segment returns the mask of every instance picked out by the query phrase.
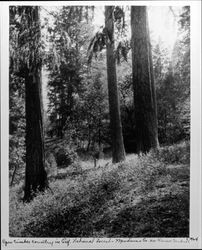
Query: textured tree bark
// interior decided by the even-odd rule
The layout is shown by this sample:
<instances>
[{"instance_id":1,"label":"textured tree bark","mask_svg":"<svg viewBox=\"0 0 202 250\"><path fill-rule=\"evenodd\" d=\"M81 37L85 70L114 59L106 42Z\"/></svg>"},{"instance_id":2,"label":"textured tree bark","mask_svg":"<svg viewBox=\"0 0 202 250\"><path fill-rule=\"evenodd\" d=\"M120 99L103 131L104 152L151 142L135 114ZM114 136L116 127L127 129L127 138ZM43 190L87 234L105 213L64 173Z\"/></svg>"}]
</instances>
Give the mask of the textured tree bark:
<instances>
[{"instance_id":1,"label":"textured tree bark","mask_svg":"<svg viewBox=\"0 0 202 250\"><path fill-rule=\"evenodd\" d=\"M41 81L41 65L34 61L27 70L25 77L25 90L26 96L25 100L26 120L26 161L25 182L25 186L24 201L30 201L33 197L36 191L43 191L48 185L47 179L47 175L45 169L44 143L43 120L43 108L42 104ZM39 18L38 7L25 7L27 8L31 8L29 18L31 18L32 22L30 22L30 26L34 24L39 25ZM39 43L40 36L40 32L37 38Z\"/></svg>"},{"instance_id":2,"label":"textured tree bark","mask_svg":"<svg viewBox=\"0 0 202 250\"><path fill-rule=\"evenodd\" d=\"M132 36L131 40L132 54L132 65L133 85L134 95L135 117L135 124L134 135L136 143L135 144L134 152L138 153L141 152L146 153L152 148L156 148L158 145L157 113L155 85L154 80L152 58L152 54L150 45L150 41L148 23L147 10L145 6L131 6L131 30Z\"/></svg>"},{"instance_id":3,"label":"textured tree bark","mask_svg":"<svg viewBox=\"0 0 202 250\"><path fill-rule=\"evenodd\" d=\"M123 141L122 128L120 114L120 110L119 97L117 85L116 66L114 52L114 31L113 10L113 6L106 6L105 9L105 26L107 33L107 67L108 89L109 101L110 123L111 127L112 145L112 162L115 163L125 160L125 151Z\"/></svg>"}]
</instances>

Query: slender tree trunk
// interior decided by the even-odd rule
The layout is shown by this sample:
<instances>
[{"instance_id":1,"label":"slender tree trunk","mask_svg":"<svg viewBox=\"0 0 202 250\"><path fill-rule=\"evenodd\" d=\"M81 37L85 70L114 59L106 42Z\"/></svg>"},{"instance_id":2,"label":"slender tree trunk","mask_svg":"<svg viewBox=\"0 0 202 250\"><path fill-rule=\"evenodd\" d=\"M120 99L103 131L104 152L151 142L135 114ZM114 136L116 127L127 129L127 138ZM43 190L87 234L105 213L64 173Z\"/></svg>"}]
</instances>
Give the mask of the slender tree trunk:
<instances>
[{"instance_id":1,"label":"slender tree trunk","mask_svg":"<svg viewBox=\"0 0 202 250\"><path fill-rule=\"evenodd\" d=\"M17 170L17 165L15 165L13 173L11 180L10 186L13 186L14 181Z\"/></svg>"},{"instance_id":2,"label":"slender tree trunk","mask_svg":"<svg viewBox=\"0 0 202 250\"><path fill-rule=\"evenodd\" d=\"M99 116L99 120L98 131L98 138L99 152L101 149L101 119Z\"/></svg>"},{"instance_id":3,"label":"slender tree trunk","mask_svg":"<svg viewBox=\"0 0 202 250\"><path fill-rule=\"evenodd\" d=\"M132 60L133 82L134 95L135 117L135 128L134 135L136 143L135 148L135 152L137 153L141 152L146 153L152 148L156 148L158 144L157 115L156 98L153 69L152 58L150 43L148 24L147 10L145 6L131 6L131 27L132 37L131 41L132 53Z\"/></svg>"},{"instance_id":4,"label":"slender tree trunk","mask_svg":"<svg viewBox=\"0 0 202 250\"><path fill-rule=\"evenodd\" d=\"M41 65L34 60L32 64L27 70L25 77L25 90L26 96L25 100L26 120L26 163L25 182L25 186L24 201L30 201L36 191L43 191L48 185L47 179L47 175L45 169L44 143L43 123L43 119L42 114L43 114L41 90ZM32 29L32 25L35 25L35 29L38 25L38 29L40 28L39 23L39 18L38 7L25 7L27 8L31 8L29 18L31 19L29 28ZM38 33L36 44L40 41L40 30ZM35 54L35 58L39 55Z\"/></svg>"},{"instance_id":5,"label":"slender tree trunk","mask_svg":"<svg viewBox=\"0 0 202 250\"><path fill-rule=\"evenodd\" d=\"M114 6L106 6L105 9L105 26L107 33L107 66L108 88L109 102L110 120L112 140L112 162L115 163L125 160L125 151L123 142L122 129L120 114L120 110L119 97L117 85L116 66L114 54L114 31L113 10Z\"/></svg>"},{"instance_id":6,"label":"slender tree trunk","mask_svg":"<svg viewBox=\"0 0 202 250\"><path fill-rule=\"evenodd\" d=\"M87 151L91 150L90 149L91 141L91 133L90 120L88 115L87 119L88 123L88 138Z\"/></svg>"},{"instance_id":7,"label":"slender tree trunk","mask_svg":"<svg viewBox=\"0 0 202 250\"><path fill-rule=\"evenodd\" d=\"M87 151L91 150L90 149L91 141L90 133L88 133L88 138Z\"/></svg>"}]
</instances>

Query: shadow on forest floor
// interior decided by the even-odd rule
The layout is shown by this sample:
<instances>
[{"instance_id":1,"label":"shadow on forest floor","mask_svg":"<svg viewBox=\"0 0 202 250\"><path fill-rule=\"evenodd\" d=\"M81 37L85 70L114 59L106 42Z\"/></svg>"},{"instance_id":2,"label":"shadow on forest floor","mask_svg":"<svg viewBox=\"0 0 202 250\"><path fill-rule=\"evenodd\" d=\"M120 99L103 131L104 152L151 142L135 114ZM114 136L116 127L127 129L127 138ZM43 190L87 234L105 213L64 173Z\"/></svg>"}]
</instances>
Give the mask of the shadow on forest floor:
<instances>
[{"instance_id":1,"label":"shadow on forest floor","mask_svg":"<svg viewBox=\"0 0 202 250\"><path fill-rule=\"evenodd\" d=\"M146 194L138 197L133 196L132 200L128 204L124 204L124 200L118 202L123 204L116 214L114 210L110 212L109 207L110 201L114 199L117 188L116 186L112 187L107 185L106 183L97 187L97 190L93 190L89 200L84 201L77 206L68 207L58 214L52 214L51 218L43 222L43 233L37 230L40 226L28 224L25 231L36 237L121 237L189 237L189 169L185 166L172 166L168 166L168 171L171 176L173 184L173 191L167 192L166 182L156 186L154 190L150 189Z\"/></svg>"},{"instance_id":2,"label":"shadow on forest floor","mask_svg":"<svg viewBox=\"0 0 202 250\"><path fill-rule=\"evenodd\" d=\"M164 165L160 162L152 160L151 166L147 157L139 158L135 156L128 156L127 162L120 165L111 165L102 168L86 170L76 176L70 176L63 180L57 180L51 184L54 191L54 196L49 193L39 195L29 204L25 205L16 200L14 189L11 194L10 219L10 236L15 237L105 237L189 237L189 165L182 164L178 165Z\"/></svg>"},{"instance_id":3,"label":"shadow on forest floor","mask_svg":"<svg viewBox=\"0 0 202 250\"><path fill-rule=\"evenodd\" d=\"M128 207L120 211L111 222L106 216L96 223L96 231L103 229L108 237L189 237L189 167L186 165L173 165L168 167L168 172L171 176L175 191L165 195L166 184L159 185L157 188L161 195L152 195L152 198L142 196L136 204Z\"/></svg>"},{"instance_id":4,"label":"shadow on forest floor","mask_svg":"<svg viewBox=\"0 0 202 250\"><path fill-rule=\"evenodd\" d=\"M172 196L166 196L158 200L147 200L143 201L136 205L125 209L118 214L115 220L113 220L109 228L105 230L109 237L189 237L189 197L188 193L184 194ZM103 224L101 220L98 223L99 227L107 227L106 223Z\"/></svg>"}]
</instances>

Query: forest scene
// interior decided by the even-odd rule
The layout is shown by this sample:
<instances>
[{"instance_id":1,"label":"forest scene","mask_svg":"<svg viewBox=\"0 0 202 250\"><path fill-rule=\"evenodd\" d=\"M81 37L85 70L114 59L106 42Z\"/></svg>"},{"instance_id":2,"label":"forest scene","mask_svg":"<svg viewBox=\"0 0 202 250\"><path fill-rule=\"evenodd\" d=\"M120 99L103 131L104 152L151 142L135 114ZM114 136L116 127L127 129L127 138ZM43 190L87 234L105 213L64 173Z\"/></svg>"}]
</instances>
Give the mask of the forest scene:
<instances>
[{"instance_id":1,"label":"forest scene","mask_svg":"<svg viewBox=\"0 0 202 250\"><path fill-rule=\"evenodd\" d=\"M9 6L9 199L9 237L169 237L189 237L189 214L190 152L190 6L163 7L149 6L68 6Z\"/></svg>"}]
</instances>

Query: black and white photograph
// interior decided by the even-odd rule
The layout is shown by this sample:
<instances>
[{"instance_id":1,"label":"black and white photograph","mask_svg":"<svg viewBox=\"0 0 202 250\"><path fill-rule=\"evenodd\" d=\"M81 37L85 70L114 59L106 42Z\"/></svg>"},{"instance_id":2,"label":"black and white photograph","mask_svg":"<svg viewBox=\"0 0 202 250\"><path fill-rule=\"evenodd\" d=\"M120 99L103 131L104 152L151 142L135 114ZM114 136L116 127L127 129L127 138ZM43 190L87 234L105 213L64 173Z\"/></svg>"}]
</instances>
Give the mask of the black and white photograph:
<instances>
[{"instance_id":1,"label":"black and white photograph","mask_svg":"<svg viewBox=\"0 0 202 250\"><path fill-rule=\"evenodd\" d=\"M107 2L54 2L9 2L5 3L7 14L1 12L1 26L6 31L7 39L4 43L1 31L1 55L7 40L7 58L1 60L1 70L7 78L1 84L1 119L3 123L1 130L1 150L4 161L1 165L2 179L6 189L2 188L2 195L6 196L4 207L2 211L4 233L1 242L3 249L76 248L141 248L141 242L145 248L166 248L166 244L174 244L174 248L201 249L201 161L201 107L199 66L200 49L195 64L192 55L200 46L192 37L199 31L192 26L199 20L193 13L201 5L190 1L159 1ZM6 30L3 23L9 24Z\"/></svg>"}]
</instances>

